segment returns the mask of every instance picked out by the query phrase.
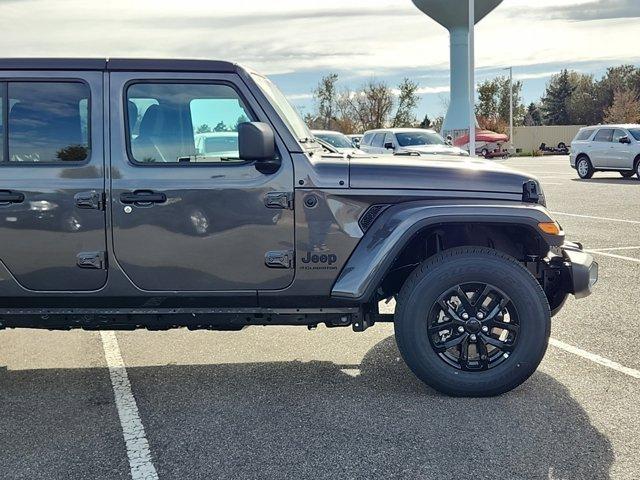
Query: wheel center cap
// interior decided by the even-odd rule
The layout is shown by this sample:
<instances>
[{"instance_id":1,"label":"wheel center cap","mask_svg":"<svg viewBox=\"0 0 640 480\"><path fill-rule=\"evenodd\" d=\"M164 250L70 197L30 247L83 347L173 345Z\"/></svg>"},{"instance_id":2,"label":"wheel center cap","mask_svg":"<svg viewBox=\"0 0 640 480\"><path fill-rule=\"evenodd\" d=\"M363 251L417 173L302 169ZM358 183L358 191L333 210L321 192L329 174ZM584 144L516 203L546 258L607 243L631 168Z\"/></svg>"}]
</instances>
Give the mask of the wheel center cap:
<instances>
[{"instance_id":1,"label":"wheel center cap","mask_svg":"<svg viewBox=\"0 0 640 480\"><path fill-rule=\"evenodd\" d=\"M466 329L469 333L473 333L473 334L481 332L480 331L482 326L481 322L474 318L473 318L466 322Z\"/></svg>"}]
</instances>

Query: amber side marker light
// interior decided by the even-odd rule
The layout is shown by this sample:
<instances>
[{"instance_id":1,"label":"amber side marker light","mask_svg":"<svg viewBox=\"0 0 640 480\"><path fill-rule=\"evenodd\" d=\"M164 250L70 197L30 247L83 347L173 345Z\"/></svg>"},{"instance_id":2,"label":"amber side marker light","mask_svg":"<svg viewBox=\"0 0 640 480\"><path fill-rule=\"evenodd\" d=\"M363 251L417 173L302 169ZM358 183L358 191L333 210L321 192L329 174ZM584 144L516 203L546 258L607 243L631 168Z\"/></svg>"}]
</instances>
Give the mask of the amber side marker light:
<instances>
[{"instance_id":1,"label":"amber side marker light","mask_svg":"<svg viewBox=\"0 0 640 480\"><path fill-rule=\"evenodd\" d=\"M559 225L555 222L542 222L544 223L539 223L538 226L542 232L552 235L559 235L563 232L562 231Z\"/></svg>"}]
</instances>

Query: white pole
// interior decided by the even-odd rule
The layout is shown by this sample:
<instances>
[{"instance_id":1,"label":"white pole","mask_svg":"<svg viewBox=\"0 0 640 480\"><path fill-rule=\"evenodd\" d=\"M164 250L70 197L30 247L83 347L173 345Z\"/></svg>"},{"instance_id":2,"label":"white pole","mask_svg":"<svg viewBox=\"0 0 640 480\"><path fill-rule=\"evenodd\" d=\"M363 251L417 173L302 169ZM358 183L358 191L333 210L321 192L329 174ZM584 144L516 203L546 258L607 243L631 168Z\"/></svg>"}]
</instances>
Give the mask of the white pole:
<instances>
[{"instance_id":1,"label":"white pole","mask_svg":"<svg viewBox=\"0 0 640 480\"><path fill-rule=\"evenodd\" d=\"M475 110L475 0L469 0L469 50L468 54L469 68L469 94L470 100L469 123L469 153L472 157L476 155L476 132L475 125L476 121Z\"/></svg>"},{"instance_id":2,"label":"white pole","mask_svg":"<svg viewBox=\"0 0 640 480\"><path fill-rule=\"evenodd\" d=\"M509 138L510 142L511 150L513 147L513 136L514 132L513 113L513 67L509 67L510 73L510 140Z\"/></svg>"}]
</instances>

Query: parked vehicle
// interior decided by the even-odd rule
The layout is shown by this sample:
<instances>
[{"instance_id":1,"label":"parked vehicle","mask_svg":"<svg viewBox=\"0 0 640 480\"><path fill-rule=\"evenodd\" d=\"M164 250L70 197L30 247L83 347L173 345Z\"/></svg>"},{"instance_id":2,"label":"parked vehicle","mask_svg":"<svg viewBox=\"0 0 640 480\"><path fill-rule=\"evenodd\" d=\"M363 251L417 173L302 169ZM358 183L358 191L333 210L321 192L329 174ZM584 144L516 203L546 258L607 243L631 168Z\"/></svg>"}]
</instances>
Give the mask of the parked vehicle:
<instances>
[{"instance_id":1,"label":"parked vehicle","mask_svg":"<svg viewBox=\"0 0 640 480\"><path fill-rule=\"evenodd\" d=\"M547 348L551 317L561 309L568 295L587 297L597 279L598 266L579 244L569 242L547 209L541 184L531 176L482 160L449 161L445 155L421 159L327 154L283 95L266 77L231 63L213 61L109 59L8 59L0 61L0 98L3 114L0 184L0 328L174 329L240 330L249 325L349 326L360 333L378 322L394 322L399 351L416 376L435 388L450 395L496 395L517 387L535 371ZM235 135L211 136L194 133L203 125L234 126L238 149L207 146L207 138L235 139ZM394 298L398 302L394 316L379 312L379 301ZM46 214L32 206L46 204ZM73 218L74 228L68 228L66 218Z\"/></svg>"},{"instance_id":2,"label":"parked vehicle","mask_svg":"<svg viewBox=\"0 0 640 480\"><path fill-rule=\"evenodd\" d=\"M350 138L340 132L324 130L313 130L312 132L315 137L327 143L333 147L339 152L353 155L356 154L363 154L364 152L358 149L354 144Z\"/></svg>"},{"instance_id":3,"label":"parked vehicle","mask_svg":"<svg viewBox=\"0 0 640 480\"><path fill-rule=\"evenodd\" d=\"M238 157L238 132L226 131L224 132L208 132L194 135L197 154L206 159L216 157L222 160L227 159L233 159Z\"/></svg>"},{"instance_id":4,"label":"parked vehicle","mask_svg":"<svg viewBox=\"0 0 640 480\"><path fill-rule=\"evenodd\" d=\"M360 145L363 135L359 134L350 134L346 136L352 141L352 142L356 148L360 148Z\"/></svg>"},{"instance_id":5,"label":"parked vehicle","mask_svg":"<svg viewBox=\"0 0 640 480\"><path fill-rule=\"evenodd\" d=\"M628 178L636 175L640 180L640 125L630 124L626 125L604 125L581 128L571 144L570 164L577 172L580 178L589 180L597 171L618 171L623 177Z\"/></svg>"},{"instance_id":6,"label":"parked vehicle","mask_svg":"<svg viewBox=\"0 0 640 480\"><path fill-rule=\"evenodd\" d=\"M406 129L386 129L372 130L365 133L362 139L360 147L364 152L372 154L397 154L404 155L408 154L425 155L439 155L468 156L467 152L457 147L449 145L440 134L432 130L424 129Z\"/></svg>"},{"instance_id":7,"label":"parked vehicle","mask_svg":"<svg viewBox=\"0 0 640 480\"><path fill-rule=\"evenodd\" d=\"M508 158L510 154L508 150L505 146L509 141L508 135L496 133L488 130L477 130L475 135L476 141L476 154L488 159L493 158ZM455 139L454 145L466 151L469 151L469 135L468 133Z\"/></svg>"},{"instance_id":8,"label":"parked vehicle","mask_svg":"<svg viewBox=\"0 0 640 480\"><path fill-rule=\"evenodd\" d=\"M549 146L545 143L541 143L539 150L543 155L569 155L569 149L564 142L560 142L556 147Z\"/></svg>"}]
</instances>

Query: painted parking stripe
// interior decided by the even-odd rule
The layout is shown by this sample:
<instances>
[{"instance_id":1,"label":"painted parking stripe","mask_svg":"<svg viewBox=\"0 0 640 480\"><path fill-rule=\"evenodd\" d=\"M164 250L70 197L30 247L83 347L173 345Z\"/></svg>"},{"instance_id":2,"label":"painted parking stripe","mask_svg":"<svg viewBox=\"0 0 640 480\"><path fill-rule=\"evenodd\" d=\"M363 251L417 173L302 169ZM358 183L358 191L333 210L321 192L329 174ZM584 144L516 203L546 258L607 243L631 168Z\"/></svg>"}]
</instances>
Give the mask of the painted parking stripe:
<instances>
[{"instance_id":1,"label":"painted parking stripe","mask_svg":"<svg viewBox=\"0 0 640 480\"><path fill-rule=\"evenodd\" d=\"M158 476L152 461L149 446L141 420L136 402L132 392L128 376L115 333L111 331L101 332L102 343L114 393L116 405L124 437L131 471L132 480L157 480Z\"/></svg>"},{"instance_id":2,"label":"painted parking stripe","mask_svg":"<svg viewBox=\"0 0 640 480\"><path fill-rule=\"evenodd\" d=\"M629 261L637 263L640 263L640 259L636 258L628 257L623 256L599 251L591 250L585 250L585 252L594 254L595 255L600 255L613 258Z\"/></svg>"},{"instance_id":3,"label":"painted parking stripe","mask_svg":"<svg viewBox=\"0 0 640 480\"><path fill-rule=\"evenodd\" d=\"M552 211L551 213L555 215L560 215L572 217L600 220L607 221L624 223L635 224L640 224L640 221L614 218L594 216L585 215L568 213L562 212Z\"/></svg>"},{"instance_id":4,"label":"painted parking stripe","mask_svg":"<svg viewBox=\"0 0 640 480\"><path fill-rule=\"evenodd\" d=\"M623 247L618 247L604 248L590 249L590 251L594 253L603 252L617 251L630 250L635 250L640 249L640 246L627 246Z\"/></svg>"},{"instance_id":5,"label":"painted parking stripe","mask_svg":"<svg viewBox=\"0 0 640 480\"><path fill-rule=\"evenodd\" d=\"M553 338L550 338L549 343L555 347L593 362L631 377L638 379L640 379L640 371L632 368L627 367L601 356L586 351Z\"/></svg>"}]
</instances>

